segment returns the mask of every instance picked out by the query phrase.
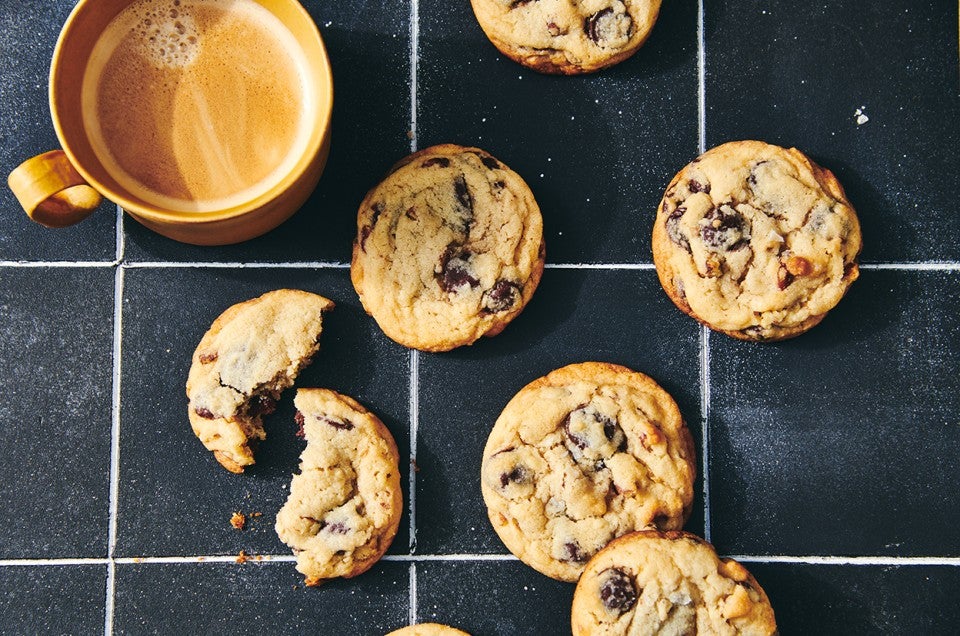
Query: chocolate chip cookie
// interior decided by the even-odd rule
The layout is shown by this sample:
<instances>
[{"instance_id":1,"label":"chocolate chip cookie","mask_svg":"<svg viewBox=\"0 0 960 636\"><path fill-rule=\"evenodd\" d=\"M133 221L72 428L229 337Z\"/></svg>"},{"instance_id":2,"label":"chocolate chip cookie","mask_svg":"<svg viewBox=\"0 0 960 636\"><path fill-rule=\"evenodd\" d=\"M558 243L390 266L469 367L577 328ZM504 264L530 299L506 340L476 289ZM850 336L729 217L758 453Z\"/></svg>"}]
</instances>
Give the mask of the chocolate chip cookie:
<instances>
[{"instance_id":1,"label":"chocolate chip cookie","mask_svg":"<svg viewBox=\"0 0 960 636\"><path fill-rule=\"evenodd\" d=\"M692 438L673 399L649 377L621 366L596 361L565 366L527 385L509 402L495 424L484 449L480 486L492 525L509 550L529 566L550 577L566 581L576 581L589 558L616 537L642 528L681 529L691 510L695 472L695 456Z\"/></svg>"},{"instance_id":2,"label":"chocolate chip cookie","mask_svg":"<svg viewBox=\"0 0 960 636\"><path fill-rule=\"evenodd\" d=\"M544 266L544 246L541 213L528 186L515 172L483 150L449 144L430 147L406 157L365 197L358 212L358 232L353 248L351 278L366 311L372 315L386 335L402 345L426 351L446 351L501 332L526 306L539 282Z\"/></svg>"},{"instance_id":3,"label":"chocolate chip cookie","mask_svg":"<svg viewBox=\"0 0 960 636\"><path fill-rule=\"evenodd\" d=\"M642 531L626 535L612 542L591 559L577 585L572 603L572 631L574 636L600 636L708 634L720 636L772 636L777 629L773 610L766 594L751 574L739 563L731 559L720 559L712 546L696 536L685 532Z\"/></svg>"},{"instance_id":4,"label":"chocolate chip cookie","mask_svg":"<svg viewBox=\"0 0 960 636\"><path fill-rule=\"evenodd\" d=\"M506 56L539 72L555 74L579 74L592 72L615 64L633 55L644 43L658 17L661 0L471 0L477 20L491 42Z\"/></svg>"},{"instance_id":5,"label":"chocolate chip cookie","mask_svg":"<svg viewBox=\"0 0 960 636\"><path fill-rule=\"evenodd\" d=\"M391 632L385 636L471 636L465 632L445 625L433 623L425 623L406 627Z\"/></svg>"},{"instance_id":6,"label":"chocolate chip cookie","mask_svg":"<svg viewBox=\"0 0 960 636\"><path fill-rule=\"evenodd\" d=\"M658 209L653 231L653 257L661 284L678 308L713 329L743 340L779 340L796 336L815 326L838 303L858 274L857 258L863 246L858 219L839 182L830 171L820 167L796 149L787 149L757 141L738 141L716 147L686 166L671 182Z\"/></svg>"},{"instance_id":7,"label":"chocolate chip cookie","mask_svg":"<svg viewBox=\"0 0 960 636\"><path fill-rule=\"evenodd\" d=\"M254 446L266 437L262 422L263 416L272 412L281 392L292 385L300 370L310 363L319 346L323 315L335 307L333 302L319 295L292 289L280 289L230 307L217 318L202 338L193 355L186 387L189 420L195 434L223 467L235 473L242 473L245 467L254 463Z\"/></svg>"},{"instance_id":8,"label":"chocolate chip cookie","mask_svg":"<svg viewBox=\"0 0 960 636\"><path fill-rule=\"evenodd\" d=\"M381 420L351 398L326 389L300 388L295 398L296 420L301 427L307 444L300 458L300 473L293 476L287 501L278 513L275 528L279 538L293 550L297 557L296 569L305 575L305 585L316 586L335 577L351 578L368 570L387 550L397 531L402 511L402 496L398 466L399 456L393 437Z\"/></svg>"}]
</instances>

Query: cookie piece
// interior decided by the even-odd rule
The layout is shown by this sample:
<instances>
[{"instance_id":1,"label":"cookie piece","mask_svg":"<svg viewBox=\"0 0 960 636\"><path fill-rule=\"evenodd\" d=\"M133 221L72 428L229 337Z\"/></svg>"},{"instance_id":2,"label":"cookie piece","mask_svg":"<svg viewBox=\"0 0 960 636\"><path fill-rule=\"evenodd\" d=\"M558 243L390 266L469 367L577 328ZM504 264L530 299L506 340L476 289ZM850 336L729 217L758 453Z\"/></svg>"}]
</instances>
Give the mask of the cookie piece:
<instances>
[{"instance_id":1,"label":"cookie piece","mask_svg":"<svg viewBox=\"0 0 960 636\"><path fill-rule=\"evenodd\" d=\"M426 351L444 351L475 342L479 337L496 335L523 310L540 281L545 260L541 213L527 184L513 171L483 150L449 144L430 147L406 157L365 197L358 212L358 234L353 247L351 279L366 311L371 314L387 336L405 346Z\"/></svg>"},{"instance_id":2,"label":"cookie piece","mask_svg":"<svg viewBox=\"0 0 960 636\"><path fill-rule=\"evenodd\" d=\"M433 623L423 623L425 624L412 625L391 632L385 636L471 636L465 632L445 625Z\"/></svg>"},{"instance_id":3,"label":"cookie piece","mask_svg":"<svg viewBox=\"0 0 960 636\"><path fill-rule=\"evenodd\" d=\"M300 458L300 473L293 476L287 501L278 513L275 528L279 538L297 554L297 570L305 575L305 585L315 586L335 577L349 578L367 571L386 551L397 532L402 511L402 496L398 466L399 456L394 439L381 420L351 398L326 389L305 388L298 390L294 403L297 410L296 421L302 428L307 444Z\"/></svg>"},{"instance_id":4,"label":"cookie piece","mask_svg":"<svg viewBox=\"0 0 960 636\"><path fill-rule=\"evenodd\" d=\"M565 366L527 385L508 403L492 429L483 453L481 488L490 521L507 548L529 566L550 577L566 581L576 581L588 559L615 537L643 528L681 529L691 510L696 467L693 440L673 399L649 377L621 366L596 361Z\"/></svg>"},{"instance_id":5,"label":"cookie piece","mask_svg":"<svg viewBox=\"0 0 960 636\"><path fill-rule=\"evenodd\" d=\"M713 634L719 636L771 636L777 631L774 613L767 596L752 575L739 563L731 559L720 559L712 546L693 534L682 532L641 531L618 538L594 556L587 565L575 591L572 606L572 631L574 636L612 636L634 634L672 636L684 634Z\"/></svg>"},{"instance_id":6,"label":"cookie piece","mask_svg":"<svg viewBox=\"0 0 960 636\"><path fill-rule=\"evenodd\" d=\"M483 31L500 52L517 62L542 73L570 75L588 73L613 65L633 55L647 39L658 16L661 0L471 0L474 12Z\"/></svg>"},{"instance_id":7,"label":"cookie piece","mask_svg":"<svg viewBox=\"0 0 960 636\"><path fill-rule=\"evenodd\" d=\"M202 338L193 355L186 387L189 420L194 433L222 466L234 473L242 473L245 467L254 463L254 446L266 437L261 417L272 412L282 391L292 385L300 370L310 363L319 346L323 314L335 307L333 302L321 296L300 290L280 289L230 307L217 318Z\"/></svg>"},{"instance_id":8,"label":"cookie piece","mask_svg":"<svg viewBox=\"0 0 960 636\"><path fill-rule=\"evenodd\" d=\"M658 209L653 231L653 256L660 282L677 307L712 329L739 339L756 341L779 340L796 336L815 326L838 303L859 273L856 261L862 247L859 221L839 182L830 171L818 166L796 149L787 149L757 141L738 141L715 147L685 167L671 182Z\"/></svg>"}]
</instances>

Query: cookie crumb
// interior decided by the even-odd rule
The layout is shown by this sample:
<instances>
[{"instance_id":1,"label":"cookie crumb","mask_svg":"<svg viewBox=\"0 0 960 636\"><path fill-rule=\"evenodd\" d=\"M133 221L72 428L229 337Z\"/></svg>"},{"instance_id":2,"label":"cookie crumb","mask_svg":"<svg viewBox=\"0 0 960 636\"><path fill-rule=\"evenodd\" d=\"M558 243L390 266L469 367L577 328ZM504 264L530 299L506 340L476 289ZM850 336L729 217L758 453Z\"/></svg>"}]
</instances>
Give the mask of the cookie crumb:
<instances>
[{"instance_id":1,"label":"cookie crumb","mask_svg":"<svg viewBox=\"0 0 960 636\"><path fill-rule=\"evenodd\" d=\"M237 511L233 513L230 519L230 525L237 530L244 530L246 523L246 517L241 511Z\"/></svg>"},{"instance_id":2,"label":"cookie crumb","mask_svg":"<svg viewBox=\"0 0 960 636\"><path fill-rule=\"evenodd\" d=\"M251 512L249 516L252 518L256 518L261 517L263 513L261 512Z\"/></svg>"},{"instance_id":3,"label":"cookie crumb","mask_svg":"<svg viewBox=\"0 0 960 636\"><path fill-rule=\"evenodd\" d=\"M410 459L410 463L412 468L415 473L419 473L420 469L417 463L415 458L411 457Z\"/></svg>"},{"instance_id":4,"label":"cookie crumb","mask_svg":"<svg viewBox=\"0 0 960 636\"><path fill-rule=\"evenodd\" d=\"M246 563L249 559L248 554L244 550L240 550L235 560L237 564L242 564Z\"/></svg>"},{"instance_id":5,"label":"cookie crumb","mask_svg":"<svg viewBox=\"0 0 960 636\"><path fill-rule=\"evenodd\" d=\"M865 107L861 106L862 107L856 109L854 114L857 125L862 125L868 122L869 118L866 114L864 110Z\"/></svg>"}]
</instances>

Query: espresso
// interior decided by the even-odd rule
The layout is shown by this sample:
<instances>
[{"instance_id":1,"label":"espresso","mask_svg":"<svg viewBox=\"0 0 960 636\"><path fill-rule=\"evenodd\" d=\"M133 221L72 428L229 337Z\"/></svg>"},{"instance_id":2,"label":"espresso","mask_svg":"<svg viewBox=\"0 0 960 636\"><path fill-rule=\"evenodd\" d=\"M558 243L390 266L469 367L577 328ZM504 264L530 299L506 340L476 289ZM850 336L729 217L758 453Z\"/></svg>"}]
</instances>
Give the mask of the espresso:
<instances>
[{"instance_id":1,"label":"espresso","mask_svg":"<svg viewBox=\"0 0 960 636\"><path fill-rule=\"evenodd\" d=\"M89 139L101 163L123 188L144 201L168 210L201 212L224 209L249 201L275 186L293 167L306 150L316 105L306 58L296 40L278 18L252 0L138 0L121 12L100 35L83 76L82 115Z\"/></svg>"}]
</instances>

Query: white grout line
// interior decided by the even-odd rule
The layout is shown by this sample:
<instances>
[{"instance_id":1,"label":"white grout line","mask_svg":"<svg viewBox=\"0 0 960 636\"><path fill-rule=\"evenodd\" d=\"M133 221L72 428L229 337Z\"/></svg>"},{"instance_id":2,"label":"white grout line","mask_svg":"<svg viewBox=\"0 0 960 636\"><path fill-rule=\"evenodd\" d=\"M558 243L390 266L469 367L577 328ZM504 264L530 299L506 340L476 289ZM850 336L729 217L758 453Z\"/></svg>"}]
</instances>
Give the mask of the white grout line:
<instances>
[{"instance_id":1,"label":"white grout line","mask_svg":"<svg viewBox=\"0 0 960 636\"><path fill-rule=\"evenodd\" d=\"M702 438L701 451L701 464L703 488L704 510L704 539L709 542L712 534L712 520L710 504L710 452L710 428L710 399L711 395L710 384L710 331L706 326L701 326L700 335L700 372L701 394L701 434Z\"/></svg>"},{"instance_id":2,"label":"white grout line","mask_svg":"<svg viewBox=\"0 0 960 636\"><path fill-rule=\"evenodd\" d=\"M169 268L200 268L223 269L239 268L256 269L350 269L350 263L344 262L311 261L297 262L182 262L160 261L128 262L110 261L0 261L0 268L108 268L120 265L126 269ZM893 262L861 263L859 267L863 270L926 271L960 272L960 261L927 261L925 262ZM656 266L651 262L639 263L549 263L544 266L548 269L569 270L583 269L600 270L653 270Z\"/></svg>"},{"instance_id":3,"label":"white grout line","mask_svg":"<svg viewBox=\"0 0 960 636\"><path fill-rule=\"evenodd\" d=\"M409 567L408 577L409 597L409 602L408 625L414 625L417 623L418 606L417 599L417 576L416 563L412 562Z\"/></svg>"},{"instance_id":4,"label":"white grout line","mask_svg":"<svg viewBox=\"0 0 960 636\"><path fill-rule=\"evenodd\" d=\"M417 444L419 428L419 351L411 350L409 357L410 371L409 394L409 412L410 460L408 486L409 512L409 535L408 548L411 555L416 551L417 538L416 519L416 500Z\"/></svg>"},{"instance_id":5,"label":"white grout line","mask_svg":"<svg viewBox=\"0 0 960 636\"><path fill-rule=\"evenodd\" d=\"M559 263L555 264L545 264L545 269L585 269L608 270L651 270L655 269L654 263L638 263L634 264L628 263L613 263L609 264L601 263L572 263L568 264Z\"/></svg>"},{"instance_id":6,"label":"white grout line","mask_svg":"<svg viewBox=\"0 0 960 636\"><path fill-rule=\"evenodd\" d=\"M701 462L704 508L704 538L710 542L712 525L710 503L709 458L710 370L710 335L708 327L700 326L700 344L701 424ZM705 51L705 12L703 0L698 0L697 36L698 40L698 146L700 155L706 151L706 103L705 66L706 62Z\"/></svg>"},{"instance_id":7,"label":"white grout line","mask_svg":"<svg viewBox=\"0 0 960 636\"><path fill-rule=\"evenodd\" d=\"M176 262L163 261L159 262L127 262L122 265L130 269L153 268L209 268L234 269L238 268L255 269L350 269L350 263L338 262L209 262Z\"/></svg>"},{"instance_id":8,"label":"white grout line","mask_svg":"<svg viewBox=\"0 0 960 636\"><path fill-rule=\"evenodd\" d=\"M116 262L121 263L124 257L125 251L124 214L122 207L117 204L116 209L117 218L116 221Z\"/></svg>"},{"instance_id":9,"label":"white grout line","mask_svg":"<svg viewBox=\"0 0 960 636\"><path fill-rule=\"evenodd\" d=\"M105 594L105 615L104 634L110 636L113 632L113 626L115 595L115 565L114 556L117 538L117 518L119 491L120 401L122 322L122 314L124 279L124 269L118 266L115 271L113 342L112 350L113 360L111 419L111 438L108 511L109 515L107 556L107 576Z\"/></svg>"},{"instance_id":10,"label":"white grout line","mask_svg":"<svg viewBox=\"0 0 960 636\"><path fill-rule=\"evenodd\" d=\"M900 567L927 566L960 567L960 557L925 556L921 557L869 556L828 556L806 555L797 556L779 555L720 555L745 563L779 563L813 565L890 566ZM381 561L413 564L431 562L519 562L518 558L510 554L464 554L408 555L384 555ZM111 560L115 565L167 565L216 563L239 563L236 555L199 555L194 556L140 557L122 557ZM0 559L0 567L45 567L98 566L110 563L111 559L102 558L53 558L49 559ZM295 563L296 557L289 555L249 555L245 563Z\"/></svg>"},{"instance_id":11,"label":"white grout line","mask_svg":"<svg viewBox=\"0 0 960 636\"><path fill-rule=\"evenodd\" d=\"M705 77L706 73L705 66L706 62L705 53L705 17L704 0L698 0L698 18L697 27L698 49L698 131L699 153L702 154L706 151L706 94Z\"/></svg>"},{"instance_id":12,"label":"white grout line","mask_svg":"<svg viewBox=\"0 0 960 636\"><path fill-rule=\"evenodd\" d=\"M730 555L729 557L741 562L750 563L791 563L811 565L878 566L939 566L960 567L960 557L900 557L866 556L843 557L839 556L769 556L747 555Z\"/></svg>"},{"instance_id":13,"label":"white grout line","mask_svg":"<svg viewBox=\"0 0 960 636\"><path fill-rule=\"evenodd\" d=\"M419 54L419 0L411 0L410 23L410 79L410 151L415 152L418 148L417 113L418 109L418 76Z\"/></svg>"}]
</instances>

